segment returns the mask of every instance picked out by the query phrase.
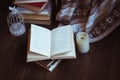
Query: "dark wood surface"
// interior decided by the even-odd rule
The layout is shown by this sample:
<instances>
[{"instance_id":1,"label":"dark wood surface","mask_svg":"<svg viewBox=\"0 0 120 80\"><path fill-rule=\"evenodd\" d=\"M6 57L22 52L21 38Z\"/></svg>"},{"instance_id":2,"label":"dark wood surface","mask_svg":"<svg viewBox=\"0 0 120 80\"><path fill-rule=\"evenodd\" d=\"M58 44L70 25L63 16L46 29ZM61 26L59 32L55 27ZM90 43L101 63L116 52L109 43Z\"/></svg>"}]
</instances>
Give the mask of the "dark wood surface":
<instances>
[{"instance_id":1,"label":"dark wood surface","mask_svg":"<svg viewBox=\"0 0 120 80\"><path fill-rule=\"evenodd\" d=\"M24 62L26 61L27 42L28 32L30 27L28 25L26 26L27 30L25 34L23 36L19 37L15 37L10 34L6 20L6 14L7 16L9 2L8 1L6 5L2 5L2 8L0 8L0 80L120 80L120 26L117 27L113 32L103 39L98 42L90 44L90 51L86 54L85 55L83 54L77 53L77 59L73 60L65 60L61 62L53 72L49 72L41 67L40 67L34 63L28 63ZM5 4L5 0L3 3Z\"/></svg>"}]
</instances>

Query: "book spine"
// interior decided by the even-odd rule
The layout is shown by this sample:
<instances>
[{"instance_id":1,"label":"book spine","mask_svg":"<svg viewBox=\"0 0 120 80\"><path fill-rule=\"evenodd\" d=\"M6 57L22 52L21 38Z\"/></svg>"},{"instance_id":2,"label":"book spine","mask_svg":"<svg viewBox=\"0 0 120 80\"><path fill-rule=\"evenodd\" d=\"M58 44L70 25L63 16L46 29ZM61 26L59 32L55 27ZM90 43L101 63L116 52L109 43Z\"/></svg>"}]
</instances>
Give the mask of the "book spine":
<instances>
[{"instance_id":1,"label":"book spine","mask_svg":"<svg viewBox=\"0 0 120 80\"><path fill-rule=\"evenodd\" d=\"M51 25L51 20L38 20L28 19L24 19L24 22L27 23L37 24L44 25Z\"/></svg>"},{"instance_id":2,"label":"book spine","mask_svg":"<svg viewBox=\"0 0 120 80\"><path fill-rule=\"evenodd\" d=\"M49 70L45 65L41 64L40 63L36 61L35 63L40 66L47 70Z\"/></svg>"}]
</instances>

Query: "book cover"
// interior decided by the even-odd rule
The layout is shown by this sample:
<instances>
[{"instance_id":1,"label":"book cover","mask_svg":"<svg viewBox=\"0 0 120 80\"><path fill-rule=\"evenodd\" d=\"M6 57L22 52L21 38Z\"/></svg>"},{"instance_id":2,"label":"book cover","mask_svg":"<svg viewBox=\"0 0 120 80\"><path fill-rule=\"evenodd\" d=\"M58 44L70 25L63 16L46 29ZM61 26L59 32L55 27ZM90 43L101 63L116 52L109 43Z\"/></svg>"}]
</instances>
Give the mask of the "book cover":
<instances>
[{"instance_id":1,"label":"book cover","mask_svg":"<svg viewBox=\"0 0 120 80\"><path fill-rule=\"evenodd\" d=\"M46 2L40 2L38 3L28 3L16 4L14 4L18 7L27 8L25 9L31 10L37 12L41 12L45 7L48 3Z\"/></svg>"},{"instance_id":2,"label":"book cover","mask_svg":"<svg viewBox=\"0 0 120 80\"><path fill-rule=\"evenodd\" d=\"M25 19L24 22L27 23L37 24L42 25L51 25L52 23L52 21L50 20L37 20L29 19Z\"/></svg>"},{"instance_id":3,"label":"book cover","mask_svg":"<svg viewBox=\"0 0 120 80\"><path fill-rule=\"evenodd\" d=\"M52 9L51 8L51 3L50 3L46 5L44 9L40 12L38 13L39 12L35 12L31 10L25 9L27 8L17 7L17 8L20 13L22 13L22 14L25 20L26 19L30 19L33 20L31 19L36 20L50 20L51 16Z\"/></svg>"},{"instance_id":4,"label":"book cover","mask_svg":"<svg viewBox=\"0 0 120 80\"><path fill-rule=\"evenodd\" d=\"M30 19L33 20L31 19L36 20L51 20L51 17L52 13L51 15L52 11L52 5L51 7L52 3L50 2L48 2L48 3L45 7L41 12L35 12L28 9L27 9L20 7L17 8L19 12L21 12L25 20L26 19Z\"/></svg>"},{"instance_id":5,"label":"book cover","mask_svg":"<svg viewBox=\"0 0 120 80\"><path fill-rule=\"evenodd\" d=\"M31 3L44 2L48 2L48 0L14 0L14 4L16 4L20 3L18 4L23 3Z\"/></svg>"},{"instance_id":6,"label":"book cover","mask_svg":"<svg viewBox=\"0 0 120 80\"><path fill-rule=\"evenodd\" d=\"M52 30L50 30L41 26L35 25L36 24L31 24L31 28L29 36L27 55L27 62L38 61L45 60L54 59L52 60L57 59L72 59L76 58L75 46L74 41L73 33L71 25L64 26L56 28ZM45 36L40 36L43 35Z\"/></svg>"}]
</instances>

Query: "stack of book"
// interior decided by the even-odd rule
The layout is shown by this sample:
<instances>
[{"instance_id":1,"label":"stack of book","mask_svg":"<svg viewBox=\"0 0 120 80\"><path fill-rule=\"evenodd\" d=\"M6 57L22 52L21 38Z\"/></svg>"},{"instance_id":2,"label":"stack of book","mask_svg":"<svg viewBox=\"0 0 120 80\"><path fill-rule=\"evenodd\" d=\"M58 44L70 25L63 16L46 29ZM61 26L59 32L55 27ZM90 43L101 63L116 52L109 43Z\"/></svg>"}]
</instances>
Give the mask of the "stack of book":
<instances>
[{"instance_id":1,"label":"stack of book","mask_svg":"<svg viewBox=\"0 0 120 80\"><path fill-rule=\"evenodd\" d=\"M56 66L60 63L62 59L75 59L76 57L75 45L74 40L74 35L72 30L72 26L70 25L68 25L60 27L55 28L51 30L48 29L41 26L35 24L31 24L31 27L28 38L27 57L27 62L34 62L41 66L50 71L54 71L52 70L55 69ZM43 35L45 36L42 36Z\"/></svg>"},{"instance_id":2,"label":"stack of book","mask_svg":"<svg viewBox=\"0 0 120 80\"><path fill-rule=\"evenodd\" d=\"M13 5L17 6L17 10L21 13L22 13L24 20L25 23L35 24L44 25L51 25L52 22L55 15L55 13L54 15L55 11L56 1L58 0L14 0L13 3ZM33 62L37 64L42 67L51 72L52 71L56 68L56 67L61 61L61 59L55 60L48 59L50 60L41 60L43 61L39 60L29 61L29 62ZM28 53L27 55L29 55ZM26 61L28 62L28 60Z\"/></svg>"},{"instance_id":3,"label":"stack of book","mask_svg":"<svg viewBox=\"0 0 120 80\"><path fill-rule=\"evenodd\" d=\"M22 13L23 15L23 16L25 23L31 23L45 25L50 25L51 24L53 15L52 14L53 10L54 10L52 6L54 5L54 0L16 0L12 3L17 6L18 11Z\"/></svg>"}]
</instances>

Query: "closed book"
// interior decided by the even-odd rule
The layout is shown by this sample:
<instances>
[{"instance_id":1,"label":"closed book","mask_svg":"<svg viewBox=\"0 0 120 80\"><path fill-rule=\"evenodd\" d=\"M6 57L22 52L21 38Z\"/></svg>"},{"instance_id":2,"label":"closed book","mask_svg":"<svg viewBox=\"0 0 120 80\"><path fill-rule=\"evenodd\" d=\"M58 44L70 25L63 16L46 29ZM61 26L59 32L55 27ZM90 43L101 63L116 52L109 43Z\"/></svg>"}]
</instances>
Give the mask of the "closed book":
<instances>
[{"instance_id":1,"label":"closed book","mask_svg":"<svg viewBox=\"0 0 120 80\"><path fill-rule=\"evenodd\" d=\"M51 25L52 21L50 20L37 20L29 19L25 19L24 22L27 23L37 24L44 25Z\"/></svg>"},{"instance_id":2,"label":"closed book","mask_svg":"<svg viewBox=\"0 0 120 80\"><path fill-rule=\"evenodd\" d=\"M35 63L40 66L49 71L52 72L62 60L45 60L43 61L36 61Z\"/></svg>"},{"instance_id":3,"label":"closed book","mask_svg":"<svg viewBox=\"0 0 120 80\"><path fill-rule=\"evenodd\" d=\"M50 20L51 16L52 9L51 8L51 4L49 2L41 12L35 12L25 8L19 7L17 7L18 10L21 14L22 12L22 14L24 18L24 19L28 19L39 20Z\"/></svg>"},{"instance_id":4,"label":"closed book","mask_svg":"<svg viewBox=\"0 0 120 80\"><path fill-rule=\"evenodd\" d=\"M38 3L25 3L19 4L15 4L16 6L25 8L31 10L35 11L36 12L41 12L45 7L48 3L46 2L40 2Z\"/></svg>"},{"instance_id":5,"label":"closed book","mask_svg":"<svg viewBox=\"0 0 120 80\"><path fill-rule=\"evenodd\" d=\"M23 3L34 3L37 2L35 3L40 2L48 2L48 0L14 0L14 4L16 4L20 3L18 4Z\"/></svg>"}]
</instances>

